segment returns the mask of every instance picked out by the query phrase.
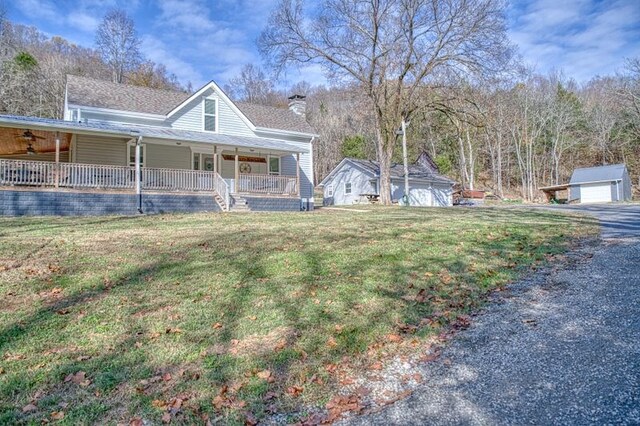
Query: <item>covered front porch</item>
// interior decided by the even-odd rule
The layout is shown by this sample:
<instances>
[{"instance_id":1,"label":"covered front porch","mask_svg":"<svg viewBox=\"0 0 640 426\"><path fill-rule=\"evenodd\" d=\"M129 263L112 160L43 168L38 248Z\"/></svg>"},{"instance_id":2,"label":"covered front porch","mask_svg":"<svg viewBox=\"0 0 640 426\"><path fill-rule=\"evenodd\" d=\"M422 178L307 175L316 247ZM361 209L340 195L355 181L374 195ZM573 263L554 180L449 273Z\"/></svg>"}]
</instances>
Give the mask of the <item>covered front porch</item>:
<instances>
[{"instance_id":1,"label":"covered front porch","mask_svg":"<svg viewBox=\"0 0 640 426\"><path fill-rule=\"evenodd\" d=\"M237 147L233 145L234 138L221 137L221 143L192 140L179 132L172 131L160 138L157 132L129 131L128 137L95 133L82 129L79 123L68 123L79 128L62 130L25 127L0 127L0 186L14 188L50 188L54 190L118 191L139 194L145 192L192 193L211 194L222 210L228 210L233 202L233 195L246 196L300 198L300 155L285 144L258 142L253 145L249 138L241 138Z\"/></svg>"}]
</instances>

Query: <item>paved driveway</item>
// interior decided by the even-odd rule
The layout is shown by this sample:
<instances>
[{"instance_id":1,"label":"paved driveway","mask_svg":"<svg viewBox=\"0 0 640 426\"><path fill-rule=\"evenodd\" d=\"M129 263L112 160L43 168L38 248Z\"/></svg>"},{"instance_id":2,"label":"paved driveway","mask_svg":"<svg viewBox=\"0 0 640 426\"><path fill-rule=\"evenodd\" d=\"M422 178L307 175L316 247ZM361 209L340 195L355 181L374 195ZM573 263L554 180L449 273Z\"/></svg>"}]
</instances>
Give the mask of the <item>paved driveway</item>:
<instances>
[{"instance_id":1,"label":"paved driveway","mask_svg":"<svg viewBox=\"0 0 640 426\"><path fill-rule=\"evenodd\" d=\"M601 221L604 240L598 247L591 247L572 254L570 264L559 270L540 273L514 285L507 296L492 305L476 319L471 327L456 338L439 359L424 368L425 383L409 397L380 412L352 419L350 423L363 425L418 424L484 424L488 425L561 424L640 424L640 206L603 206L563 207L596 215Z\"/></svg>"},{"instance_id":2,"label":"paved driveway","mask_svg":"<svg viewBox=\"0 0 640 426\"><path fill-rule=\"evenodd\" d=\"M617 238L640 238L640 204L595 204L593 205L548 206L551 209L578 212L594 215L600 220L602 236L604 239Z\"/></svg>"}]
</instances>

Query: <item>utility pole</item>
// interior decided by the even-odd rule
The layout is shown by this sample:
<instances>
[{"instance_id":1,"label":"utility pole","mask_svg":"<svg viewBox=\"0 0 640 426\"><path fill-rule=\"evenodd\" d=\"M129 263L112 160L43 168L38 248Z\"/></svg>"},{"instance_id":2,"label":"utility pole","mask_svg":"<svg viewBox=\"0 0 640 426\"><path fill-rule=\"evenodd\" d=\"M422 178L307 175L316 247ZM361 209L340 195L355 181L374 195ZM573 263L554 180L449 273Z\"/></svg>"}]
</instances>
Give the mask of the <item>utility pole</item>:
<instances>
[{"instance_id":1,"label":"utility pole","mask_svg":"<svg viewBox=\"0 0 640 426\"><path fill-rule=\"evenodd\" d=\"M407 124L404 117L403 117L401 125L402 139L403 158L404 168L404 195L403 199L405 203L405 205L409 206L409 174L407 153L406 132L406 128Z\"/></svg>"}]
</instances>

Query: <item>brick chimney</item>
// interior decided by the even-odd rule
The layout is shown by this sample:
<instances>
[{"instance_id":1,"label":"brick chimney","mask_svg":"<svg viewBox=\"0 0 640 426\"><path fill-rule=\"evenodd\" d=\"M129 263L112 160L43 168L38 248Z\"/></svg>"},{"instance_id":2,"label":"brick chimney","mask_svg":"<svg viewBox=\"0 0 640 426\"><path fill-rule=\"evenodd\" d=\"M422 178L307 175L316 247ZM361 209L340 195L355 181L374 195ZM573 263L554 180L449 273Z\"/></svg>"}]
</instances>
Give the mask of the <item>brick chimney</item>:
<instances>
[{"instance_id":1,"label":"brick chimney","mask_svg":"<svg viewBox=\"0 0 640 426\"><path fill-rule=\"evenodd\" d=\"M295 94L289 97L289 109L298 115L305 117L306 115L306 96Z\"/></svg>"}]
</instances>

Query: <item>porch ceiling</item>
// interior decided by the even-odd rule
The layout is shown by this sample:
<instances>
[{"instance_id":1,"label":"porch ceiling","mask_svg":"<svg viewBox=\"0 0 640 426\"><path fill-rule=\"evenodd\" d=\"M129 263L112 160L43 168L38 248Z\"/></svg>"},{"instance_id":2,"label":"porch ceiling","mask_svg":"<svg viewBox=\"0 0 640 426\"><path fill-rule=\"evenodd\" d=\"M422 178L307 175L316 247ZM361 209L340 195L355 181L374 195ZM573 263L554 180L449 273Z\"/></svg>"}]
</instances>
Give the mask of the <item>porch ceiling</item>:
<instances>
[{"instance_id":1,"label":"porch ceiling","mask_svg":"<svg viewBox=\"0 0 640 426\"><path fill-rule=\"evenodd\" d=\"M0 127L0 155L24 155L28 153L27 149L30 143L36 153L50 153L55 152L55 131L37 130L27 128L29 127L22 128ZM71 134L60 132L60 151L68 151L71 139ZM25 132L30 132L31 138L25 136Z\"/></svg>"}]
</instances>

